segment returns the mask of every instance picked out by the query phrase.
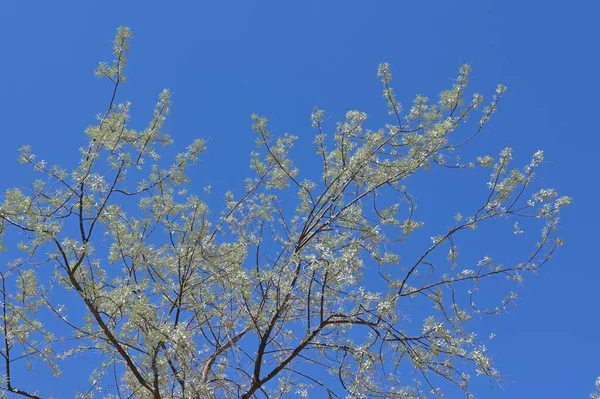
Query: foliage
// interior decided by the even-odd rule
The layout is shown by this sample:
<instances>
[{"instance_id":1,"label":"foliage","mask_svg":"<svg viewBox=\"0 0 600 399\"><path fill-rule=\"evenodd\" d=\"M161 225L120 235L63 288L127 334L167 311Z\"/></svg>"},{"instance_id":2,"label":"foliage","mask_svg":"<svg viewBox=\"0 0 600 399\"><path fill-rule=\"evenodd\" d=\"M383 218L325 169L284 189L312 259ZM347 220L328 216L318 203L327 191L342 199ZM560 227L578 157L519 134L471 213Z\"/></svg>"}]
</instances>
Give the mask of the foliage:
<instances>
[{"instance_id":1,"label":"foliage","mask_svg":"<svg viewBox=\"0 0 600 399\"><path fill-rule=\"evenodd\" d=\"M309 391L331 398L422 398L442 395L441 388L455 385L470 398L469 381L472 373L499 378L484 344L466 325L472 314L497 314L517 296L512 292L495 307L476 307L475 297L486 279L506 278L519 284L525 272L533 272L546 263L561 241L555 236L560 209L571 201L551 189L532 190L535 171L544 159L540 150L524 168L511 168L512 150L506 147L496 159L483 155L463 164L456 155L477 137L493 115L506 88L500 85L487 107L481 94L465 99L470 68L464 65L453 85L432 105L425 96L417 96L409 112L403 112L391 87L390 66L381 64L378 72L392 122L377 130L365 129L366 114L351 110L328 137L323 110L315 109L311 117L322 175L313 180L302 178L290 155L296 136L273 136L264 117L252 116L258 149L250 155L253 177L247 178L243 195L227 194L221 216L214 216L200 196L188 195L186 171L206 148L202 140L196 140L167 167L160 157L160 146L171 145L171 138L161 131L170 107L169 91L162 91L148 127L140 132L128 127L130 104L116 102L119 87L125 82L126 51L131 32L120 27L114 43L114 63L101 63L95 74L112 82L113 90L108 108L86 132L89 140L76 167L72 171L37 160L28 146L22 147L19 160L44 176L28 190L8 189L0 208L1 231L15 230L23 240L17 245L24 255L2 268L2 326L4 368L3 391L37 399L42 394L20 388L22 375L11 371L25 361L35 368L45 362L59 378L62 364L86 353L98 359L89 390L76 397L203 398L307 396ZM416 204L405 184L420 171L436 168L466 169L490 168L489 187L479 207L465 217L457 213L455 226L433 237L428 247L412 260L399 259L402 242L424 223L416 219ZM458 269L456 236L497 219L510 219L516 234L522 233L518 220L541 222L541 234L531 254L509 266L485 257L470 269ZM459 133L469 116L480 113L471 133ZM72 302L70 310L60 303L67 298Z\"/></svg>"},{"instance_id":2,"label":"foliage","mask_svg":"<svg viewBox=\"0 0 600 399\"><path fill-rule=\"evenodd\" d=\"M595 382L596 392L594 392L591 394L590 395L591 399L600 399L600 377L598 377Z\"/></svg>"}]
</instances>

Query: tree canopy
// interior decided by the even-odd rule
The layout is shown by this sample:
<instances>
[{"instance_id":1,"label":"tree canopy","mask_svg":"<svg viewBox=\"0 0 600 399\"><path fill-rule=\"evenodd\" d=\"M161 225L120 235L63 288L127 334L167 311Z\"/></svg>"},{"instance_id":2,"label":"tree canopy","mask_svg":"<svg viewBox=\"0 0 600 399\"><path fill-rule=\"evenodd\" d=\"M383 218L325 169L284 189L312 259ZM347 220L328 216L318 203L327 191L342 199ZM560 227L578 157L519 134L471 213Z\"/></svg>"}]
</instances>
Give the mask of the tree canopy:
<instances>
[{"instance_id":1,"label":"tree canopy","mask_svg":"<svg viewBox=\"0 0 600 399\"><path fill-rule=\"evenodd\" d=\"M75 393L79 398L274 398L278 397L429 398L460 390L469 398L471 374L494 380L501 377L486 350L486 342L468 324L473 315L501 313L516 297L509 285L518 285L526 274L540 269L562 243L557 234L560 209L572 201L551 188L536 187L535 172L543 161L543 151L537 151L526 165L512 166L512 148L505 148L497 156L473 155L465 149L477 139L497 110L506 88L499 84L489 101L479 93L468 94L469 65L461 66L456 81L433 102L419 94L405 111L394 94L390 65L381 63L378 71L390 121L378 129L366 128L367 114L353 110L332 127L317 107L311 116L316 154L296 160L291 155L296 135L272 133L264 116L251 116L257 147L250 155L250 177L245 178L245 192L227 192L222 209L210 212L203 189L197 190L186 174L205 150L205 141L198 139L169 161L160 156L173 139L162 130L171 105L169 90L161 92L147 127L139 131L129 127L131 103L119 101L119 89L124 83L131 30L120 27L114 42L114 61L100 64L95 73L112 84L107 108L86 131L88 142L82 147L78 166L70 169L39 160L28 145L20 149L20 162L31 166L41 176L26 189L8 189L0 207L0 230L5 237L4 249L23 253L1 269L3 392L31 398L45 397L44 393L24 387L25 365L35 373L47 366L61 380L63 365L89 355L96 360L88 391ZM423 172L444 168L460 172L480 168L489 169L488 187L472 212L454 215L453 223L446 231L436 231L417 256L402 255L411 234L424 226L408 185ZM509 263L484 256L468 267L459 261L460 236L487 224L502 226L507 220L516 236L537 225L540 235L520 261ZM300 173L304 162L320 169L315 176ZM488 304L499 292L504 291L494 304ZM488 279L498 285L489 290Z\"/></svg>"}]
</instances>

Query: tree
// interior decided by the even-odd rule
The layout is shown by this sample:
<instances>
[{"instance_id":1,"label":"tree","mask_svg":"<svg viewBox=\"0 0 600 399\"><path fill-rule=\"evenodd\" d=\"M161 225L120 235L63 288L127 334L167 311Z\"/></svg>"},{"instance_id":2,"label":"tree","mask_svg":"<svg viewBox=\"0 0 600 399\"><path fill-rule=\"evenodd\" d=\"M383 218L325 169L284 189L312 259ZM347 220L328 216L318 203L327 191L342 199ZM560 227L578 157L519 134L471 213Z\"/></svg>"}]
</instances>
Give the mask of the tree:
<instances>
[{"instance_id":1,"label":"tree","mask_svg":"<svg viewBox=\"0 0 600 399\"><path fill-rule=\"evenodd\" d=\"M162 91L148 127L140 132L128 127L130 103L117 103L118 90L123 83L130 30L122 27L115 36L113 64L101 63L95 74L112 82L109 105L96 124L86 129L89 142L82 150L79 163L72 171L37 160L28 145L20 149L20 161L43 175L28 190L8 189L0 208L0 230L12 247L17 233L22 240L16 246L25 254L2 268L3 392L40 399L41 393L23 387L21 363L38 368L45 362L59 379L62 363L92 353L97 361L89 390L76 397L203 398L305 397L312 389L319 397L420 398L442 395L442 387L462 390L470 398L469 379L472 372L495 379L499 377L482 341L466 327L473 314L499 314L517 295L511 292L495 306L477 307L475 299L487 280L519 283L524 275L544 265L562 241L556 237L560 209L571 201L552 189L534 189L534 172L544 159L541 150L521 169L511 168L512 150L506 147L496 160L484 155L464 164L458 156L479 135L493 115L506 88L500 84L487 107L480 93L464 100L470 68L462 65L458 78L433 106L425 96L417 96L409 112L403 112L391 87L390 66L381 63L378 71L391 121L378 131L365 129L366 114L350 110L329 138L323 110L315 109L312 115L320 177L302 179L289 153L297 137L287 134L277 138L268 130L266 118L252 115L259 150L251 154L252 173L241 196L227 193L222 214L214 216L199 195L188 195L186 171L206 148L202 140L196 140L167 167L160 157L160 146L171 145L171 138L161 131L170 108L170 92ZM462 169L491 168L489 186L478 207L464 217L457 213L454 225L434 237L414 260L399 259L402 243L424 224L417 220L416 203L405 184L422 171L439 168ZM458 268L459 235L495 220L510 220L516 235L522 232L518 222L541 225L541 234L532 252L515 264L503 265L486 256L469 269ZM482 107L477 123L466 123ZM68 311L61 301L73 302Z\"/></svg>"},{"instance_id":2,"label":"tree","mask_svg":"<svg viewBox=\"0 0 600 399\"><path fill-rule=\"evenodd\" d=\"M591 399L596 399L600 398L600 377L598 377L595 382L596 390L597 391L590 394Z\"/></svg>"}]
</instances>

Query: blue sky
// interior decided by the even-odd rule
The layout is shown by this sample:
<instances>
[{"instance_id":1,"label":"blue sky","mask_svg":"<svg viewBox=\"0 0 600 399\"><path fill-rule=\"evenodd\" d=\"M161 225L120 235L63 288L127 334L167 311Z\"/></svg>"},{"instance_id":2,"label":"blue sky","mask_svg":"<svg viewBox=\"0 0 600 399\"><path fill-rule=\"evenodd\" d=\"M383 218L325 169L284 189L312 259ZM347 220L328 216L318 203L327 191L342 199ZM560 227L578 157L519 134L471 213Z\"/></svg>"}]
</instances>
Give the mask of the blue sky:
<instances>
[{"instance_id":1,"label":"blue sky","mask_svg":"<svg viewBox=\"0 0 600 399\"><path fill-rule=\"evenodd\" d=\"M52 162L76 162L77 148L85 143L84 130L106 106L109 86L92 75L99 60L110 60L111 41L118 25L128 25L134 32L128 70L129 81L121 93L121 99L133 101L133 126L143 128L159 93L165 87L172 89L174 102L167 128L179 150L197 136L208 139L208 152L193 172L194 185L213 185L216 197L243 180L249 152L254 148L249 115L255 113L269 117L274 132L290 132L300 136L300 146L311 146L310 111L317 104L335 121L351 108L368 112L375 129L385 122L385 109L376 75L377 64L383 61L392 64L396 94L406 105L420 92L432 98L450 85L461 63L473 65L471 88L490 95L498 82L507 85L508 92L486 133L474 146L478 152L496 154L506 145L514 147L517 163L523 164L536 149L545 149L546 161L539 174L543 185L554 187L575 200L565 212L561 224L565 245L538 275L527 279L519 301L507 313L487 321L498 336L490 348L505 379L502 390L482 383L478 392L484 398L587 398L600 371L600 319L598 315L600 271L595 253L600 241L597 205L600 137L596 122L600 91L597 17L600 6L592 1L374 1L137 1L18 1L0 3L0 41L3 50L0 65L0 113L1 117L0 190L25 185L26 168L18 166L16 149L29 143L40 156ZM431 185L416 187L421 210L436 206L451 218L460 201L439 204L439 190L432 187L443 182L433 179ZM476 192L467 185L460 194L467 198Z\"/></svg>"}]
</instances>

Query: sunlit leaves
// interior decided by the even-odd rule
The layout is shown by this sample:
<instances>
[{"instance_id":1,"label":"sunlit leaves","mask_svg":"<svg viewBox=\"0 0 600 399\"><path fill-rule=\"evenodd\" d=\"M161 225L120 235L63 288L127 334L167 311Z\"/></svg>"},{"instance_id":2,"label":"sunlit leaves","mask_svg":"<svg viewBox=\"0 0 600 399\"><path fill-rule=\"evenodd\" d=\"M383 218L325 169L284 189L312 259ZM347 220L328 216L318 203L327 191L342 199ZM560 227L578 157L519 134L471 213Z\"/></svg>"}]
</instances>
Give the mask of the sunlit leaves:
<instances>
[{"instance_id":1,"label":"sunlit leaves","mask_svg":"<svg viewBox=\"0 0 600 399\"><path fill-rule=\"evenodd\" d=\"M600 397L600 377L598 377L595 382L596 390L597 391L590 394L591 399L599 399Z\"/></svg>"},{"instance_id":2,"label":"sunlit leaves","mask_svg":"<svg viewBox=\"0 0 600 399\"><path fill-rule=\"evenodd\" d=\"M311 160L293 158L297 135L270 131L267 118L251 115L257 147L250 154L251 176L239 180L240 188L225 193L222 209L210 209L207 198L211 189L197 189L186 174L206 149L204 140L198 138L172 158L160 148L173 142L163 129L172 104L169 90L162 91L144 130L132 128L130 102L117 103L119 85L125 81L124 69L131 31L120 27L114 43L112 63L101 63L95 73L113 83L107 108L85 132L89 141L81 149L76 167L51 166L36 157L29 146L21 147L19 161L32 167L39 177L26 189L8 189L0 206L0 234L12 229L21 234L17 249L25 253L2 269L5 343L10 347L18 343L25 347L19 355L3 349L2 356L34 357L47 363L54 374L60 375L55 358L70 359L83 352L97 353L102 360L90 378L91 389L80 398L118 388L118 394L144 398L210 398L292 394L338 397L424 397L424 391L441 398L448 381L471 397L469 382L472 373L497 378L498 374L483 342L467 325L474 314L498 314L517 298L507 285L498 286L506 297L495 302L484 296L486 280L500 277L501 283L522 284L525 274L545 264L562 241L556 235L561 209L572 201L551 188L534 188L535 173L544 160L540 150L524 168L513 167L513 150L504 148L497 158L460 151L478 136L497 108L505 87L498 86L491 102L481 110L483 95L468 93L469 65L462 66L455 81L432 102L424 95L416 95L409 111L403 111L392 87L391 67L384 63L377 70L391 119L379 127L363 111L349 110L338 123L328 125L323 110L315 108L311 116L316 154ZM421 171L439 168L467 169L476 167L490 168L488 184L477 191L479 207L449 213L445 231L433 226L431 241L417 242L415 230L425 227L410 188ZM541 233L532 253L515 264L502 264L480 254L481 261L469 261L469 249L458 237L475 228L508 219L516 239L523 239L538 227ZM57 301L56 288L73 299L74 318ZM41 324L36 315L44 309L62 326ZM320 382L323 370L336 375L335 380ZM503 242L499 237L483 238L500 247ZM308 161L320 164L320 170L306 166ZM461 155L472 159L463 163Z\"/></svg>"}]
</instances>

